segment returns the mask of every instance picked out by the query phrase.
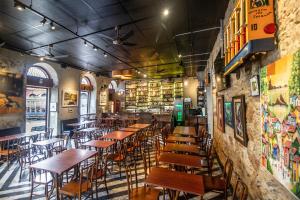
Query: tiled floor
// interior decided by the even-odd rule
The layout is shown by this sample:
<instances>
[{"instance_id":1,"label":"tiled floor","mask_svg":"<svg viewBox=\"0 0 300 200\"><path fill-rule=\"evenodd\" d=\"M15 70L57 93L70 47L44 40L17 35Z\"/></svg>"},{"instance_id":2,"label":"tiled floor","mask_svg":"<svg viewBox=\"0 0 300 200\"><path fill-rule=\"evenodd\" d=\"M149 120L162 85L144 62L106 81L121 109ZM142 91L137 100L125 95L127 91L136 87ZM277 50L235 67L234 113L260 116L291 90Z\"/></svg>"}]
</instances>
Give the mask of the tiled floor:
<instances>
[{"instance_id":1,"label":"tiled floor","mask_svg":"<svg viewBox=\"0 0 300 200\"><path fill-rule=\"evenodd\" d=\"M0 199L8 199L12 200L15 199L22 200L29 199L30 195L30 188L31 188L29 180L28 170L27 169L19 181L19 175L20 171L18 163L15 160L10 167L7 167L7 164L3 164L0 168ZM109 194L106 193L104 188L102 187L99 195L99 199L112 199L116 200L121 199L127 199L127 187L126 176L123 172L120 180L119 175L120 173L116 172L111 175L108 175L107 182L108 184ZM138 176L139 184L143 185L144 174L143 172L142 161L138 161ZM217 161L215 161L214 168L214 173L218 174L220 171ZM154 152L151 152L151 158L153 165L154 163ZM42 187L40 191L41 195L43 192ZM205 195L205 198L212 195ZM45 199L44 197L39 199Z\"/></svg>"}]
</instances>

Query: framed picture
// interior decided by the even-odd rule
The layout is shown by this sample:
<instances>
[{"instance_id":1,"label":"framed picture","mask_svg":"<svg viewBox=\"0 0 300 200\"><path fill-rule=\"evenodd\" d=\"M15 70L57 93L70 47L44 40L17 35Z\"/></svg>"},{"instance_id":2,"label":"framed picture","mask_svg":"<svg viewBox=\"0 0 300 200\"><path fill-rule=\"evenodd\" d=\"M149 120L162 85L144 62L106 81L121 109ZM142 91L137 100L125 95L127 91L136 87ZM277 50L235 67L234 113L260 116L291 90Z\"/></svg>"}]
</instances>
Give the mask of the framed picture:
<instances>
[{"instance_id":1,"label":"framed picture","mask_svg":"<svg viewBox=\"0 0 300 200\"><path fill-rule=\"evenodd\" d=\"M233 128L233 113L232 106L232 102L225 102L224 105L225 121L225 123L229 126Z\"/></svg>"},{"instance_id":2,"label":"framed picture","mask_svg":"<svg viewBox=\"0 0 300 200\"><path fill-rule=\"evenodd\" d=\"M260 92L259 91L259 79L258 75L253 76L250 80L251 94L251 96L259 96Z\"/></svg>"},{"instance_id":3,"label":"framed picture","mask_svg":"<svg viewBox=\"0 0 300 200\"><path fill-rule=\"evenodd\" d=\"M62 100L62 107L73 107L78 106L78 91L70 90L65 90L63 91Z\"/></svg>"},{"instance_id":4,"label":"framed picture","mask_svg":"<svg viewBox=\"0 0 300 200\"><path fill-rule=\"evenodd\" d=\"M242 96L236 96L232 98L233 106L233 117L234 133L234 137L245 146L247 146L247 140L248 140L246 132L246 126L245 103L245 99L244 95L240 95Z\"/></svg>"},{"instance_id":5,"label":"framed picture","mask_svg":"<svg viewBox=\"0 0 300 200\"><path fill-rule=\"evenodd\" d=\"M224 116L224 96L222 95L223 96L218 96L217 99L217 126L220 131L225 132Z\"/></svg>"}]
</instances>

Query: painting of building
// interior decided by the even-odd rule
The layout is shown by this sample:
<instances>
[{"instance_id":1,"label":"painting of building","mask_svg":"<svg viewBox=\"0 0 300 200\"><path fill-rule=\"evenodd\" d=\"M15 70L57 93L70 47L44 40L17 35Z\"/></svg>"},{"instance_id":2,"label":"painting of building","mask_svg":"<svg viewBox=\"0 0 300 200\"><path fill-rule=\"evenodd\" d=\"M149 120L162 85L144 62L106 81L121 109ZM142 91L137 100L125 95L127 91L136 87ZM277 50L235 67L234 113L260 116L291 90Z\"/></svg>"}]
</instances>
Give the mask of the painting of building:
<instances>
[{"instance_id":1,"label":"painting of building","mask_svg":"<svg viewBox=\"0 0 300 200\"><path fill-rule=\"evenodd\" d=\"M294 54L283 58L262 68L260 73L261 99L262 137L262 155L261 164L281 182L285 186L298 197L300 197L300 137L299 133L300 115L300 50Z\"/></svg>"}]
</instances>

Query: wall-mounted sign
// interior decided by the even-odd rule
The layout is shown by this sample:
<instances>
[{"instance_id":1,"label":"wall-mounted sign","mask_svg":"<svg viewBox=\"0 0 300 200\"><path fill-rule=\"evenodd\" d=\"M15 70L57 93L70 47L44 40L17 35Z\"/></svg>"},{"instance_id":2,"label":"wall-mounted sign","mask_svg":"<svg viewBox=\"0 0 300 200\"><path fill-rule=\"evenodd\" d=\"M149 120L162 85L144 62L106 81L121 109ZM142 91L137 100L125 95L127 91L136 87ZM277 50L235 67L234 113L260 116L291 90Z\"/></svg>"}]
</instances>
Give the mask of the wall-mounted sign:
<instances>
[{"instance_id":1,"label":"wall-mounted sign","mask_svg":"<svg viewBox=\"0 0 300 200\"><path fill-rule=\"evenodd\" d=\"M225 76L231 72L244 62L242 61L247 58L249 55L260 52L264 52L272 50L275 48L274 41L275 26L274 21L274 0L238 0L229 20L227 26L224 30L224 38L225 60Z\"/></svg>"}]
</instances>

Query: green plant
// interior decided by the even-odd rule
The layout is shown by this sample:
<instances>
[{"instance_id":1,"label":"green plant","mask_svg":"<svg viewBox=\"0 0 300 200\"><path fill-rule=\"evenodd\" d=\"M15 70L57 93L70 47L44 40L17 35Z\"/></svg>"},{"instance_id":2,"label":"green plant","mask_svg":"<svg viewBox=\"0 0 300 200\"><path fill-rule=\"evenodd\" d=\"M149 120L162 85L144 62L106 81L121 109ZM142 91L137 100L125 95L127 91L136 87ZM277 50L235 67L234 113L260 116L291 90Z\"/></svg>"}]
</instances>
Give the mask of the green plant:
<instances>
[{"instance_id":1,"label":"green plant","mask_svg":"<svg viewBox=\"0 0 300 200\"><path fill-rule=\"evenodd\" d=\"M270 163L269 159L267 159L267 170L272 174L273 174L272 167Z\"/></svg>"},{"instance_id":2,"label":"green plant","mask_svg":"<svg viewBox=\"0 0 300 200\"><path fill-rule=\"evenodd\" d=\"M289 79L289 95L291 96L296 95L300 95L300 50L299 50L294 54L293 59L291 73L291 75Z\"/></svg>"}]
</instances>

